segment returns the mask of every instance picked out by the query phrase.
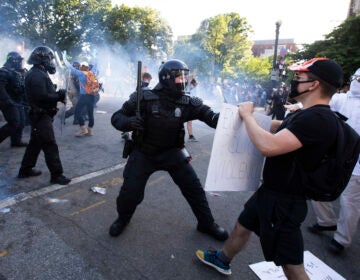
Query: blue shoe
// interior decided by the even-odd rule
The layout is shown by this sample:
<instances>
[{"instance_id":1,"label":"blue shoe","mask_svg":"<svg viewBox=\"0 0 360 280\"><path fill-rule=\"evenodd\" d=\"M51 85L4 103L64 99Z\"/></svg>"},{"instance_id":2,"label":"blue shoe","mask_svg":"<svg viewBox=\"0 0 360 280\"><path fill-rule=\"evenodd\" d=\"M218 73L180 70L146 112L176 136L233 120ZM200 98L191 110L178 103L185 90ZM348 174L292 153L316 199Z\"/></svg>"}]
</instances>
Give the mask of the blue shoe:
<instances>
[{"instance_id":1,"label":"blue shoe","mask_svg":"<svg viewBox=\"0 0 360 280\"><path fill-rule=\"evenodd\" d=\"M231 269L229 264L224 264L218 257L220 253L219 251L215 251L207 250L208 251L202 250L197 250L196 252L196 256L197 256L199 260L205 264L214 268L219 272L225 275L231 275Z\"/></svg>"}]
</instances>

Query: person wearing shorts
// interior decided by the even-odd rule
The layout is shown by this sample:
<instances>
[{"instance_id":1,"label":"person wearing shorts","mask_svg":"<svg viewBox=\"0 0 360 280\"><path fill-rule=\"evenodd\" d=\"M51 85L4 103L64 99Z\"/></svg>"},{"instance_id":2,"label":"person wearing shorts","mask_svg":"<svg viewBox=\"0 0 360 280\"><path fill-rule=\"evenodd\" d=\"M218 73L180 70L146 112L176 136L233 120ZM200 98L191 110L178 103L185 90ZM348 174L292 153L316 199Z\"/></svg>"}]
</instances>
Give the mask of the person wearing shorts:
<instances>
[{"instance_id":1,"label":"person wearing shorts","mask_svg":"<svg viewBox=\"0 0 360 280\"><path fill-rule=\"evenodd\" d=\"M321 161L336 140L337 131L336 120L328 104L332 96L342 84L342 69L336 62L327 58L314 58L302 64L289 67L295 74L291 82L291 90L289 97L303 104L303 108L287 115L283 121L273 119L269 132L258 125L253 115L254 107L252 102L240 103L238 107L239 114L246 127L249 138L257 149L266 157L262 175L263 181L261 186L245 204L244 209L239 216L231 233L222 250L197 250L196 255L201 262L216 269L220 274L231 275L230 261L244 248L253 232L259 237L263 253L266 261L273 261L276 265L281 266L287 279L310 279L305 271L303 263L303 254L304 248L301 225L307 215L307 205L301 178L302 171L298 167L307 170L313 170Z\"/></svg>"}]
</instances>

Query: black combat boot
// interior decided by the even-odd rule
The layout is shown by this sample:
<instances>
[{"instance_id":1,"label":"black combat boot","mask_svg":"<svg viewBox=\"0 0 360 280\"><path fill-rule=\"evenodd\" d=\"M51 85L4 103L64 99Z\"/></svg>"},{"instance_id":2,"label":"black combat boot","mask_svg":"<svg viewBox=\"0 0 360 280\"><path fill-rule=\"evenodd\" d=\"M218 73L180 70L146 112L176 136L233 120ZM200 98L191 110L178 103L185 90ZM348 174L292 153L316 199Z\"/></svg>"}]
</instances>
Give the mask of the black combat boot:
<instances>
[{"instance_id":1,"label":"black combat boot","mask_svg":"<svg viewBox=\"0 0 360 280\"><path fill-rule=\"evenodd\" d=\"M43 173L39 170L33 169L28 170L24 170L20 169L18 174L18 178L25 178L37 176L41 175Z\"/></svg>"},{"instance_id":2,"label":"black combat boot","mask_svg":"<svg viewBox=\"0 0 360 280\"><path fill-rule=\"evenodd\" d=\"M52 175L50 182L51 183L56 184L65 185L69 184L71 181L72 180L68 178L63 175L59 175L54 177Z\"/></svg>"},{"instance_id":3,"label":"black combat boot","mask_svg":"<svg viewBox=\"0 0 360 280\"><path fill-rule=\"evenodd\" d=\"M121 221L118 217L118 219L114 221L109 230L110 237L111 236L116 237L120 235L123 231L127 225L128 223L129 222L125 222Z\"/></svg>"},{"instance_id":4,"label":"black combat boot","mask_svg":"<svg viewBox=\"0 0 360 280\"><path fill-rule=\"evenodd\" d=\"M224 241L229 238L227 237L229 236L227 231L226 230L215 223L211 224L213 225L208 226L204 226L200 224L197 225L197 230L200 232L205 233L211 236L216 239L222 241Z\"/></svg>"}]
</instances>

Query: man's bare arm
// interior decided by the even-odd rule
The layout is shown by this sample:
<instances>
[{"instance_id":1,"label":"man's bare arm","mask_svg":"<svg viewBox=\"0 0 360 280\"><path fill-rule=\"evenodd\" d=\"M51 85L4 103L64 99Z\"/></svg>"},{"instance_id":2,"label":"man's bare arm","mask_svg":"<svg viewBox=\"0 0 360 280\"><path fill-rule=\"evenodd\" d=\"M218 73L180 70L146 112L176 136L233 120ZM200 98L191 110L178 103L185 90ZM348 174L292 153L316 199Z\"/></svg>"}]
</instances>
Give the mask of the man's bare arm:
<instances>
[{"instance_id":1,"label":"man's bare arm","mask_svg":"<svg viewBox=\"0 0 360 280\"><path fill-rule=\"evenodd\" d=\"M259 151L265 156L269 157L284 154L298 149L302 147L302 143L298 140L296 136L287 129L283 129L278 132L274 134L265 130L259 126L252 114L253 112L253 102L246 102L239 104L239 113L244 122L249 136L252 142Z\"/></svg>"}]
</instances>

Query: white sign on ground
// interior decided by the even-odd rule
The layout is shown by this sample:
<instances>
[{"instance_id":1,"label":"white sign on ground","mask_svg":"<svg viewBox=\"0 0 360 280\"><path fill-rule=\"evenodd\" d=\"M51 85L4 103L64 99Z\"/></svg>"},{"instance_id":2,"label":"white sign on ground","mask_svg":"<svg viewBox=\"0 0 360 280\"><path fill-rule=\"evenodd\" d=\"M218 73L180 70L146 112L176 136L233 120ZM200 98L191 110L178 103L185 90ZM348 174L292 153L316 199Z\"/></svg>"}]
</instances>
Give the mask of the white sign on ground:
<instances>
[{"instance_id":1,"label":"white sign on ground","mask_svg":"<svg viewBox=\"0 0 360 280\"><path fill-rule=\"evenodd\" d=\"M304 251L304 265L306 272L311 280L345 280L345 278L340 275L335 271L315 256L309 251ZM249 265L250 267L261 280L270 280L287 279L284 274L282 269L280 266L276 266L273 262L268 262L265 261Z\"/></svg>"},{"instance_id":2,"label":"white sign on ground","mask_svg":"<svg viewBox=\"0 0 360 280\"><path fill-rule=\"evenodd\" d=\"M205 191L255 191L259 186L263 166L264 158L251 142L246 130L245 125L239 116L238 111L238 107L234 105L223 103L221 110L220 116L216 130L205 184ZM271 123L271 118L261 113L254 112L254 116L259 125L268 131Z\"/></svg>"}]
</instances>

